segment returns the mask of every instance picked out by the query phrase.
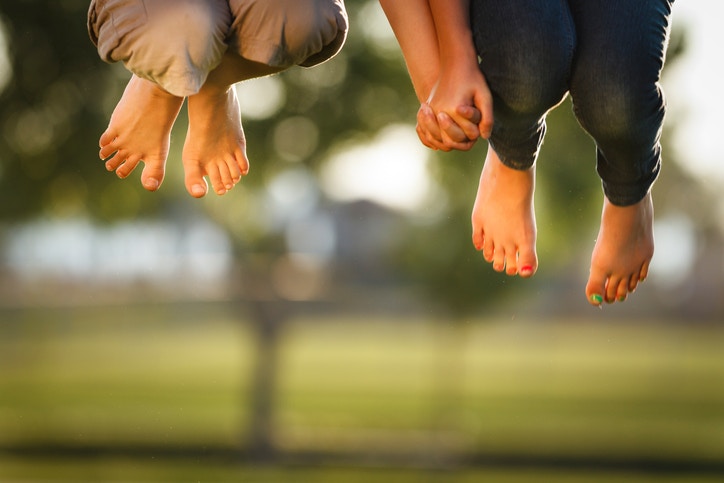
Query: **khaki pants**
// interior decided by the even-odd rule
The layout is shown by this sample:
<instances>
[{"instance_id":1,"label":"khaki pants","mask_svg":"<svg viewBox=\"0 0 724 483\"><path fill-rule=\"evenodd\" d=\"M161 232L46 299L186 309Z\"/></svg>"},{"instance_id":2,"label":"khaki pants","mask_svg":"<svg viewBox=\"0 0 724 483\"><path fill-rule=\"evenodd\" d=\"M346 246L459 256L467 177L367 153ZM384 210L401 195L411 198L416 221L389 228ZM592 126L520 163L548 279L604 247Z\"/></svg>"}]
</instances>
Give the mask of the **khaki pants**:
<instances>
[{"instance_id":1,"label":"khaki pants","mask_svg":"<svg viewBox=\"0 0 724 483\"><path fill-rule=\"evenodd\" d=\"M167 91L178 96L187 96L197 93L205 81L208 73L218 65L227 49L246 59L283 69L296 65L313 66L328 60L340 50L346 38L348 22L343 0L91 0L88 16L88 30L101 58L107 62L123 62L128 70L140 77L156 83Z\"/></svg>"}]
</instances>

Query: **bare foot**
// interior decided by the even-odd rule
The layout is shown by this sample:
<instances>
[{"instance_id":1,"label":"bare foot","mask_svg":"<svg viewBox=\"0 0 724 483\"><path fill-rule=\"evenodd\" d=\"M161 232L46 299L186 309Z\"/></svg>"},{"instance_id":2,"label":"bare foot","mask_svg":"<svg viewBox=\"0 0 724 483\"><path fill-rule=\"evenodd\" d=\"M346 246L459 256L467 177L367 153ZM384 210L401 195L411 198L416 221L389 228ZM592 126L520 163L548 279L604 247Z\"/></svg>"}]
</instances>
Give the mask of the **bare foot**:
<instances>
[{"instance_id":1,"label":"bare foot","mask_svg":"<svg viewBox=\"0 0 724 483\"><path fill-rule=\"evenodd\" d=\"M154 191L159 188L164 178L166 161L169 149L171 129L183 103L183 98L174 96L165 91L152 82L139 78L134 75L129 82L111 117L109 125L100 138L100 158L106 160L106 170L115 171L120 178L127 178L141 160L145 164L141 178L142 184L148 191Z\"/></svg>"},{"instance_id":2,"label":"bare foot","mask_svg":"<svg viewBox=\"0 0 724 483\"><path fill-rule=\"evenodd\" d=\"M217 194L222 195L232 188L248 171L249 165L246 153L246 143L241 121L238 101L234 87L219 89L205 84L198 94L191 96L188 103L189 125L187 136L183 151L183 161L185 173L185 185L191 195L198 198L206 194L208 188L203 176L208 176L213 189Z\"/></svg>"},{"instance_id":3,"label":"bare foot","mask_svg":"<svg viewBox=\"0 0 724 483\"><path fill-rule=\"evenodd\" d=\"M653 219L653 203L650 193L637 204L625 207L617 206L604 199L602 218L599 234L593 251L589 279L585 290L587 298L592 305L600 306L603 302L625 301L629 293L635 290L639 282L644 280L648 273L648 268L654 252Z\"/></svg>"},{"instance_id":4,"label":"bare foot","mask_svg":"<svg viewBox=\"0 0 724 483\"><path fill-rule=\"evenodd\" d=\"M535 167L524 171L511 169L502 163L493 149L489 148L481 177L472 215L473 243L477 250L482 250L485 260L492 263L494 269L500 272L504 271L509 275L519 275L525 278L532 276L537 269L538 263L536 252L536 227L533 200L535 185Z\"/></svg>"}]
</instances>

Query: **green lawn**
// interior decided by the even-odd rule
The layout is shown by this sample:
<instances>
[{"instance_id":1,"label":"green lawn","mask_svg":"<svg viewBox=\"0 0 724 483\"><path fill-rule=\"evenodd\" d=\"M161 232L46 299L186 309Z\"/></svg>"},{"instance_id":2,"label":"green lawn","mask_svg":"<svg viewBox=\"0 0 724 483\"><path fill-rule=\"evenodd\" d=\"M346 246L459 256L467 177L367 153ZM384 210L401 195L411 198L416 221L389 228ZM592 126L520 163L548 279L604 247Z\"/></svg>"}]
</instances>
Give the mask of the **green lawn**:
<instances>
[{"instance_id":1,"label":"green lawn","mask_svg":"<svg viewBox=\"0 0 724 483\"><path fill-rule=\"evenodd\" d=\"M291 456L309 453L333 455L332 461L373 461L367 469L262 468L215 460L154 457L154 448L243 448L250 415L249 390L256 349L250 326L224 305L80 308L0 312L0 481L280 481L482 481L683 481L716 481L724 476L683 474L682 468L722 468L724 458L724 327L635 321L625 322L483 320L462 325L430 321L328 317L290 321L281 333L273 437L278 448ZM111 453L89 458L34 456L27 448L103 448ZM661 469L670 464L682 471L667 476L627 471L638 462ZM477 471L461 463L482 457L512 462ZM594 476L575 466L576 462L612 463L614 468ZM113 454L113 448L149 449L148 459ZM454 473L422 471L415 467L447 465ZM384 470L390 461L403 461L400 470ZM528 462L525 468L515 469L518 460Z\"/></svg>"}]
</instances>

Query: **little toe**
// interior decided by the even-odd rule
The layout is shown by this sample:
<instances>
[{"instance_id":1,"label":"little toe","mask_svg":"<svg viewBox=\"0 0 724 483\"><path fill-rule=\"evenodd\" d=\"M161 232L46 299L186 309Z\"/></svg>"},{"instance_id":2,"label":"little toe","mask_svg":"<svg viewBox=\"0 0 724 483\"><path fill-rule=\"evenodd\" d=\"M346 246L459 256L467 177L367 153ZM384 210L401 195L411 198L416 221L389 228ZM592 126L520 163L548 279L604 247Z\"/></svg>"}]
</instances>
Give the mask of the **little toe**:
<instances>
[{"instance_id":1,"label":"little toe","mask_svg":"<svg viewBox=\"0 0 724 483\"><path fill-rule=\"evenodd\" d=\"M249 161L244 153L238 153L235 157L236 162L236 166L237 166L242 176L246 176L248 174L250 167Z\"/></svg>"},{"instance_id":2,"label":"little toe","mask_svg":"<svg viewBox=\"0 0 724 483\"><path fill-rule=\"evenodd\" d=\"M639 273L639 281L643 282L647 277L649 268L650 261L646 261L643 265Z\"/></svg>"},{"instance_id":3,"label":"little toe","mask_svg":"<svg viewBox=\"0 0 724 483\"><path fill-rule=\"evenodd\" d=\"M477 230L474 230L472 236L472 241L473 245L477 251L482 251L483 249L484 243L484 239L482 234L483 233Z\"/></svg>"},{"instance_id":4,"label":"little toe","mask_svg":"<svg viewBox=\"0 0 724 483\"><path fill-rule=\"evenodd\" d=\"M101 136L99 140L99 147L102 148L113 142L116 138L117 137L116 133L109 131L105 131Z\"/></svg>"}]
</instances>

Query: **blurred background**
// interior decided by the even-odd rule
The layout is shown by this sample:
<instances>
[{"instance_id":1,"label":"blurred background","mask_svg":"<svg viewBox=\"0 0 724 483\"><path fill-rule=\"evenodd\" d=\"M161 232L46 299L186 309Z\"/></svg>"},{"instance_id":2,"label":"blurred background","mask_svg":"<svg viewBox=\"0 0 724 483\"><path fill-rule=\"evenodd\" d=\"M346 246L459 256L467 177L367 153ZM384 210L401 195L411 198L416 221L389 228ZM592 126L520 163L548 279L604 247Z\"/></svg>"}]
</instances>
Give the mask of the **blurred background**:
<instances>
[{"instance_id":1,"label":"blurred background","mask_svg":"<svg viewBox=\"0 0 724 483\"><path fill-rule=\"evenodd\" d=\"M584 289L602 201L592 142L579 128L567 102L552 113L538 171L537 208L540 268L534 279L522 280L495 273L471 245L469 219L486 145L465 153L434 153L421 146L414 132L416 101L396 42L376 0L347 0L352 27L345 50L328 63L238 85L252 169L242 183L225 196L194 200L185 193L180 158L186 126L185 110L174 127L167 177L160 192L144 192L136 173L124 182L105 171L96 143L130 75L120 66L101 63L85 31L86 1L23 0L0 3L0 481L433 481L723 481L724 469L724 201L720 195L724 174L720 132L724 98L720 88L723 3L713 0L677 1L664 85L670 107L664 137L665 163L655 190L657 246L650 277L626 303L594 309L585 301Z\"/></svg>"}]
</instances>

